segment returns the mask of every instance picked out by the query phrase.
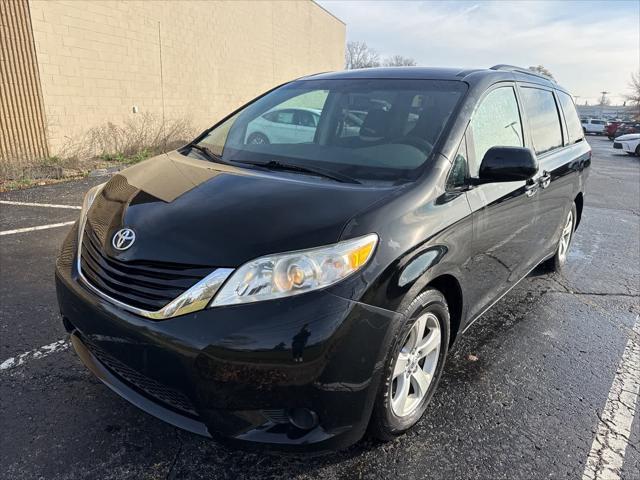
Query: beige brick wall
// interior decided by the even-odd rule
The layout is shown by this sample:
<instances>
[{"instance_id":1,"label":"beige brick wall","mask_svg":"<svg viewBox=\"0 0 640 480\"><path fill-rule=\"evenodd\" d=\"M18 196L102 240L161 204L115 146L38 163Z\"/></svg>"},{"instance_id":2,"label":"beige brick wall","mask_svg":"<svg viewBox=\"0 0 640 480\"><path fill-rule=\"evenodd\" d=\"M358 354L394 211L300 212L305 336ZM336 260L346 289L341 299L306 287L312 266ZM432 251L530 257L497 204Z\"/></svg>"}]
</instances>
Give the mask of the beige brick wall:
<instances>
[{"instance_id":1,"label":"beige brick wall","mask_svg":"<svg viewBox=\"0 0 640 480\"><path fill-rule=\"evenodd\" d=\"M108 122L121 123L145 112L162 115L162 96L159 30L161 40L165 114L167 118L189 118L197 129L203 129L256 95L280 83L309 73L342 69L344 59L345 25L310 0L288 1L73 1L29 0L51 150L54 154L70 139L77 138L89 128ZM140 113L131 113L135 104Z\"/></svg>"},{"instance_id":2,"label":"beige brick wall","mask_svg":"<svg viewBox=\"0 0 640 480\"><path fill-rule=\"evenodd\" d=\"M36 58L27 0L12 0L10 1L0 1L0 177L7 173L9 164L19 167L33 159L47 157L47 147L44 124L44 118Z\"/></svg>"}]
</instances>

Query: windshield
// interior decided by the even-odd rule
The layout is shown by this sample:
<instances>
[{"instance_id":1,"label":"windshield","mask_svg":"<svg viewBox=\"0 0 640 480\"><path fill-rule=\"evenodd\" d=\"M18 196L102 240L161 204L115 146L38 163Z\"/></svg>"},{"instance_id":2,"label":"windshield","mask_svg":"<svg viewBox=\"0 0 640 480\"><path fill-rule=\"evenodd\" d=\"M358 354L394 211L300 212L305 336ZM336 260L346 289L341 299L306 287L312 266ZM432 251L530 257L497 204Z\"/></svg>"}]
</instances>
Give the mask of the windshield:
<instances>
[{"instance_id":1,"label":"windshield","mask_svg":"<svg viewBox=\"0 0 640 480\"><path fill-rule=\"evenodd\" d=\"M421 167L431 155L434 146L466 88L464 82L405 79L345 79L339 80L305 80L293 82L264 95L210 131L197 143L225 162L295 165L311 171L315 169L363 181L378 181L398 183L416 178Z\"/></svg>"}]
</instances>

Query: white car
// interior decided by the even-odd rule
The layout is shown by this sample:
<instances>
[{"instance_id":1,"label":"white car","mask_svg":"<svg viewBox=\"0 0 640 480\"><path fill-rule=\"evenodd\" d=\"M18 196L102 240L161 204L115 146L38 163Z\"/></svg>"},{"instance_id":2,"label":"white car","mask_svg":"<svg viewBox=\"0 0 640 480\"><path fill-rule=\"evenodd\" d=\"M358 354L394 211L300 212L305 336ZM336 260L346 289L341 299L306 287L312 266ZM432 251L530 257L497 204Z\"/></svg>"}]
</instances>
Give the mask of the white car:
<instances>
[{"instance_id":1,"label":"white car","mask_svg":"<svg viewBox=\"0 0 640 480\"><path fill-rule=\"evenodd\" d=\"M583 119L581 123L582 123L583 130L585 134L592 134L601 135L605 133L605 128L607 124L606 120L594 119Z\"/></svg>"},{"instance_id":2,"label":"white car","mask_svg":"<svg viewBox=\"0 0 640 480\"><path fill-rule=\"evenodd\" d=\"M630 134L623 135L614 139L613 148L616 149L620 149L626 152L627 154L632 155L640 156L640 133L636 133Z\"/></svg>"},{"instance_id":3,"label":"white car","mask_svg":"<svg viewBox=\"0 0 640 480\"><path fill-rule=\"evenodd\" d=\"M246 144L293 143L307 143L313 141L320 116L321 110L310 108L299 108L293 108L273 109L254 120L248 124L245 142Z\"/></svg>"}]
</instances>

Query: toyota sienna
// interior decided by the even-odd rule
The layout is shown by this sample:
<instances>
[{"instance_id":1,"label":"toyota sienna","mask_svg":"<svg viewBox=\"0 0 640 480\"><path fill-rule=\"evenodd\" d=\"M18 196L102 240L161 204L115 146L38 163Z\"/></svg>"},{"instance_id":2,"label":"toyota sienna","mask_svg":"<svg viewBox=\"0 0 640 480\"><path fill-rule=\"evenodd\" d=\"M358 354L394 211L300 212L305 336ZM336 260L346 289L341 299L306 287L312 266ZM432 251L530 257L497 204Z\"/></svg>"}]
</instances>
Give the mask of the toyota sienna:
<instances>
[{"instance_id":1,"label":"toyota sienna","mask_svg":"<svg viewBox=\"0 0 640 480\"><path fill-rule=\"evenodd\" d=\"M569 93L550 79L516 67L503 65L477 70L421 68L368 69L313 75L279 86L237 110L181 148L130 167L88 191L78 220L63 244L56 266L57 293L64 324L80 359L107 386L144 411L185 430L241 445L292 451L325 451L343 448L359 440L367 430L378 439L389 440L411 428L424 415L443 370L448 351L469 326L539 264L552 271L563 268L575 229L580 223L591 152Z\"/></svg>"}]
</instances>

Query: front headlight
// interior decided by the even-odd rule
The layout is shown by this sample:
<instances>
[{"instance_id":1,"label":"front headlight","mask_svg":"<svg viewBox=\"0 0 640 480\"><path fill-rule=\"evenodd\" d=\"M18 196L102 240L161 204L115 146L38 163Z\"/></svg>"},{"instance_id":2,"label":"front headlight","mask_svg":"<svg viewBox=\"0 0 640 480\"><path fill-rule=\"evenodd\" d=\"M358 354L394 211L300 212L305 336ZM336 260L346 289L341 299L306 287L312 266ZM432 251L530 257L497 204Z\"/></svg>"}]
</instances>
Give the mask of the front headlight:
<instances>
[{"instance_id":1,"label":"front headlight","mask_svg":"<svg viewBox=\"0 0 640 480\"><path fill-rule=\"evenodd\" d=\"M365 236L322 247L261 257L251 261L238 268L224 285L211 302L210 307L259 301L291 296L323 288L334 284L361 269L373 255L378 239L377 234L370 234Z\"/></svg>"},{"instance_id":2,"label":"front headlight","mask_svg":"<svg viewBox=\"0 0 640 480\"><path fill-rule=\"evenodd\" d=\"M102 189L106 184L106 182L95 186L88 190L84 198L83 203L80 214L79 220L78 239L79 244L83 232L87 214L89 209L97 196Z\"/></svg>"},{"instance_id":3,"label":"front headlight","mask_svg":"<svg viewBox=\"0 0 640 480\"><path fill-rule=\"evenodd\" d=\"M88 211L98 194L103 188L106 184L106 182L95 186L88 190L84 198L80 217L81 221L86 215Z\"/></svg>"}]
</instances>

